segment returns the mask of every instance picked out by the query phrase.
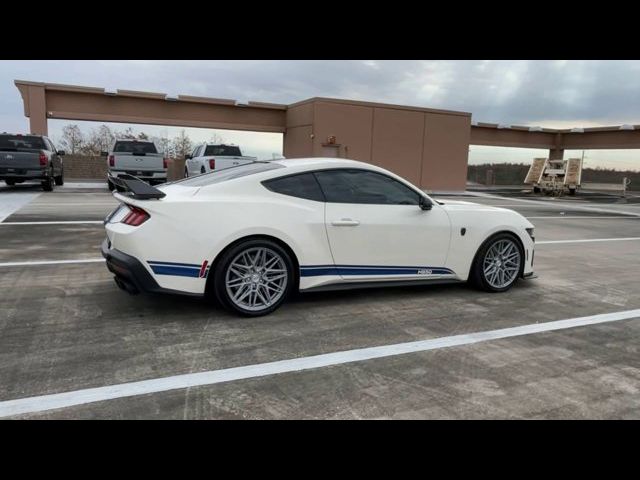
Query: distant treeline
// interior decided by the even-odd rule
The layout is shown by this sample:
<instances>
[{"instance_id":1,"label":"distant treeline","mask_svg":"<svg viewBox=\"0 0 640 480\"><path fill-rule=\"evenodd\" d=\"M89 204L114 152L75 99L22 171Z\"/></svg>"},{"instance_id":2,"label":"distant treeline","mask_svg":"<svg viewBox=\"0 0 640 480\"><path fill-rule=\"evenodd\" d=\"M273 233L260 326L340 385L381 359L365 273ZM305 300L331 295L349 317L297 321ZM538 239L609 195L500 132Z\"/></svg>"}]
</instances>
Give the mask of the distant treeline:
<instances>
[{"instance_id":1,"label":"distant treeline","mask_svg":"<svg viewBox=\"0 0 640 480\"><path fill-rule=\"evenodd\" d=\"M468 181L485 185L493 177L493 184L498 185L522 185L529 169L530 165L521 163L495 163L491 164L468 165ZM612 169L598 168L583 168L582 173L582 182L607 183L617 183L621 184L623 178L626 177L630 179L631 183L628 188L630 190L640 191L640 171L625 171ZM492 172L490 175L488 171Z\"/></svg>"}]
</instances>

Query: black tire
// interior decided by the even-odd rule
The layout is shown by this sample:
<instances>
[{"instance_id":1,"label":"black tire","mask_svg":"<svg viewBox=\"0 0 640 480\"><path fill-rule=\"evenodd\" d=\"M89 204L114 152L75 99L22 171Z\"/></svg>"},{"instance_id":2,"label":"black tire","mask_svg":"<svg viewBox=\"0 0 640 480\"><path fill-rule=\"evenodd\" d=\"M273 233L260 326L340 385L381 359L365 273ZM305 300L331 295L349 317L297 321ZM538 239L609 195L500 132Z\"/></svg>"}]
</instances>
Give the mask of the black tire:
<instances>
[{"instance_id":1,"label":"black tire","mask_svg":"<svg viewBox=\"0 0 640 480\"><path fill-rule=\"evenodd\" d=\"M11 180L7 179L5 181L6 185L10 186L14 186L16 184L15 180Z\"/></svg>"},{"instance_id":2,"label":"black tire","mask_svg":"<svg viewBox=\"0 0 640 480\"><path fill-rule=\"evenodd\" d=\"M216 266L213 279L213 289L218 302L229 310L242 316L251 317L266 315L276 310L287 298L297 283L291 257L284 248L272 241L264 239L254 239L240 242L223 253ZM260 248L265 249L279 256L286 270L286 281L282 289L282 293L279 298L268 305L252 310L245 308L232 299L226 284L227 274L233 261L244 252L254 250ZM252 288L249 280L246 289ZM251 271L246 274L251 276ZM255 289L261 288L256 285Z\"/></svg>"},{"instance_id":3,"label":"black tire","mask_svg":"<svg viewBox=\"0 0 640 480\"><path fill-rule=\"evenodd\" d=\"M538 187L533 187L533 193L540 193L541 189Z\"/></svg>"},{"instance_id":4,"label":"black tire","mask_svg":"<svg viewBox=\"0 0 640 480\"><path fill-rule=\"evenodd\" d=\"M55 184L56 186L60 186L64 185L64 170L62 170L60 175L55 177L54 176Z\"/></svg>"},{"instance_id":5,"label":"black tire","mask_svg":"<svg viewBox=\"0 0 640 480\"><path fill-rule=\"evenodd\" d=\"M187 166L186 168L185 166L184 173L184 177L182 178L187 178L189 177L188 172Z\"/></svg>"},{"instance_id":6,"label":"black tire","mask_svg":"<svg viewBox=\"0 0 640 480\"><path fill-rule=\"evenodd\" d=\"M472 265L469 277L469 282L477 288L489 292L503 292L510 289L522 275L524 264L524 252L521 244L514 234L504 232L494 235L485 241L480 247L477 252ZM499 242L509 242L513 244L519 256L519 263L517 271L514 277L507 284L500 286L495 286L487 279L483 268L486 256L490 249Z\"/></svg>"},{"instance_id":7,"label":"black tire","mask_svg":"<svg viewBox=\"0 0 640 480\"><path fill-rule=\"evenodd\" d=\"M54 188L55 182L53 175L46 177L41 183L41 184L43 191L47 192L51 192Z\"/></svg>"},{"instance_id":8,"label":"black tire","mask_svg":"<svg viewBox=\"0 0 640 480\"><path fill-rule=\"evenodd\" d=\"M576 189L569 189L569 195L571 196L575 196L576 194Z\"/></svg>"},{"instance_id":9,"label":"black tire","mask_svg":"<svg viewBox=\"0 0 640 480\"><path fill-rule=\"evenodd\" d=\"M206 172L205 168L206 167L202 166L200 172L202 173L200 174L205 174Z\"/></svg>"},{"instance_id":10,"label":"black tire","mask_svg":"<svg viewBox=\"0 0 640 480\"><path fill-rule=\"evenodd\" d=\"M108 182L108 189L111 191L115 190L115 186L110 180L106 181Z\"/></svg>"}]
</instances>

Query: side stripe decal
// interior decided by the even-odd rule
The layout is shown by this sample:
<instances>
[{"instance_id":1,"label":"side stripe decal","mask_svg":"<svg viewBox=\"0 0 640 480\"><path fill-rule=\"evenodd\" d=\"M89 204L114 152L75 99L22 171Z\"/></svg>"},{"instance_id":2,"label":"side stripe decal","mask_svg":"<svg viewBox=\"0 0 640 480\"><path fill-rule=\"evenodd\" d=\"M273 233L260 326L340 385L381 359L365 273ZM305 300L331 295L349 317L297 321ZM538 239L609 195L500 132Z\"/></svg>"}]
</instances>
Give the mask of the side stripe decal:
<instances>
[{"instance_id":1,"label":"side stripe decal","mask_svg":"<svg viewBox=\"0 0 640 480\"><path fill-rule=\"evenodd\" d=\"M300 266L300 273L302 277L321 276L392 275L450 275L455 273L451 270L444 267L414 266L373 266L351 265L312 265L310 266ZM147 261L154 274L161 275L180 276L198 278L207 278L210 270L210 265L183 264L182 263L153 261Z\"/></svg>"},{"instance_id":2,"label":"side stripe decal","mask_svg":"<svg viewBox=\"0 0 640 480\"><path fill-rule=\"evenodd\" d=\"M171 262L147 261L154 274L161 275L180 276L198 278L207 278L211 266L204 265L188 264Z\"/></svg>"},{"instance_id":3,"label":"side stripe decal","mask_svg":"<svg viewBox=\"0 0 640 480\"><path fill-rule=\"evenodd\" d=\"M301 266L300 270L303 277L330 275L352 276L357 275L446 275L455 274L452 270L442 267L416 266L370 266L348 265L317 265L313 266Z\"/></svg>"}]
</instances>

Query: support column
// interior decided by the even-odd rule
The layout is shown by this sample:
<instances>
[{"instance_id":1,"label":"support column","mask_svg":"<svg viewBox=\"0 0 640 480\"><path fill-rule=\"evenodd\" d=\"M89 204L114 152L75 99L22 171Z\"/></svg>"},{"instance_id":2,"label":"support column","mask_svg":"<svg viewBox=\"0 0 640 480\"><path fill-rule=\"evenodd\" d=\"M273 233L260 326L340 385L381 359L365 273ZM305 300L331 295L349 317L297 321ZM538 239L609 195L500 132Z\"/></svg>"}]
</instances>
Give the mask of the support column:
<instances>
[{"instance_id":1,"label":"support column","mask_svg":"<svg viewBox=\"0 0 640 480\"><path fill-rule=\"evenodd\" d=\"M30 133L40 135L48 135L48 130L46 109L45 90L44 86L29 85L27 95L28 93L28 105L29 113Z\"/></svg>"},{"instance_id":2,"label":"support column","mask_svg":"<svg viewBox=\"0 0 640 480\"><path fill-rule=\"evenodd\" d=\"M554 148L549 150L549 159L552 160L558 160L563 159L564 153L564 149L560 148Z\"/></svg>"},{"instance_id":3,"label":"support column","mask_svg":"<svg viewBox=\"0 0 640 480\"><path fill-rule=\"evenodd\" d=\"M549 150L549 160L558 160L563 159L564 153L564 148L562 148L562 134L558 132L555 136L555 146Z\"/></svg>"}]
</instances>

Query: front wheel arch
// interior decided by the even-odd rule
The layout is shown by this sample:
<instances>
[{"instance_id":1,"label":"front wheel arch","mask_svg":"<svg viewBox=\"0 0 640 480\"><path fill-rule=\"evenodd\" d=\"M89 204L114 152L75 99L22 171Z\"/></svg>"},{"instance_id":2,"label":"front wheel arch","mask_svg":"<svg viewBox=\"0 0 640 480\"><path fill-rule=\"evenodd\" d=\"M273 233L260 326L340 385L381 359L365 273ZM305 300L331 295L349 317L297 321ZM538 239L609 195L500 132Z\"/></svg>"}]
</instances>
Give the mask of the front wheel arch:
<instances>
[{"instance_id":1,"label":"front wheel arch","mask_svg":"<svg viewBox=\"0 0 640 480\"><path fill-rule=\"evenodd\" d=\"M526 250L522 241L518 234L512 231L508 230L501 230L491 234L479 245L469 268L468 277L467 277L469 282L472 278L474 267L478 259L478 256L483 247L497 236L505 234L510 235L515 240L519 247L521 251L522 255L522 260L519 273L517 278L522 278L524 270L526 259Z\"/></svg>"},{"instance_id":2,"label":"front wheel arch","mask_svg":"<svg viewBox=\"0 0 640 480\"><path fill-rule=\"evenodd\" d=\"M240 243L250 240L268 240L276 243L286 251L290 257L293 263L293 272L294 276L293 281L293 287L292 292L299 291L300 269L299 260L291 247L287 243L280 239L271 235L255 234L239 238L233 241L219 252L211 263L209 271L214 272L220 260L226 252ZM209 297L214 295L214 288L213 284L214 274L209 274L207 277L205 288L205 295Z\"/></svg>"}]
</instances>

